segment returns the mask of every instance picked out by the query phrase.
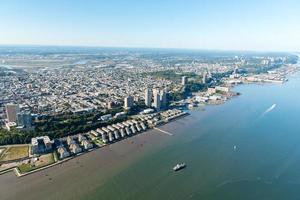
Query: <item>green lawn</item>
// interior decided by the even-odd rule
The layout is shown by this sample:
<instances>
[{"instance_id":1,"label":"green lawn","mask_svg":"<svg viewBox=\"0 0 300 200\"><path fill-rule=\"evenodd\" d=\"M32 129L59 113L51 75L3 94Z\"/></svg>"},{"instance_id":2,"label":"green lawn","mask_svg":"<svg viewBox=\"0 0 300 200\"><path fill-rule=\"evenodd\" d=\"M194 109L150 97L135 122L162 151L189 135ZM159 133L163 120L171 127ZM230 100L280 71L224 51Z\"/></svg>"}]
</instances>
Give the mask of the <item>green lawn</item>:
<instances>
[{"instance_id":1,"label":"green lawn","mask_svg":"<svg viewBox=\"0 0 300 200\"><path fill-rule=\"evenodd\" d=\"M18 166L18 168L20 172L20 173L24 173L29 172L37 168L38 167L33 166L29 163L25 163L27 164L22 164Z\"/></svg>"}]
</instances>

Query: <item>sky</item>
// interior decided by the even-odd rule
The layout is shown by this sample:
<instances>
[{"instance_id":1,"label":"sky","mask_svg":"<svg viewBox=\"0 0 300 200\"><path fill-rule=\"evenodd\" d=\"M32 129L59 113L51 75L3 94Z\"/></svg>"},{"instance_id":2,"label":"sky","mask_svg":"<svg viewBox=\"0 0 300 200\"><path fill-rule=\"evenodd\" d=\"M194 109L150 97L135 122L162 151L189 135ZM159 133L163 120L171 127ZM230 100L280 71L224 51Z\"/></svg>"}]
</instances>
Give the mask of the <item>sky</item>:
<instances>
[{"instance_id":1,"label":"sky","mask_svg":"<svg viewBox=\"0 0 300 200\"><path fill-rule=\"evenodd\" d=\"M121 47L173 48L200 49L237 50L284 51L300 51L300 0L295 0L0 0L0 45L45 45L78 46Z\"/></svg>"}]
</instances>

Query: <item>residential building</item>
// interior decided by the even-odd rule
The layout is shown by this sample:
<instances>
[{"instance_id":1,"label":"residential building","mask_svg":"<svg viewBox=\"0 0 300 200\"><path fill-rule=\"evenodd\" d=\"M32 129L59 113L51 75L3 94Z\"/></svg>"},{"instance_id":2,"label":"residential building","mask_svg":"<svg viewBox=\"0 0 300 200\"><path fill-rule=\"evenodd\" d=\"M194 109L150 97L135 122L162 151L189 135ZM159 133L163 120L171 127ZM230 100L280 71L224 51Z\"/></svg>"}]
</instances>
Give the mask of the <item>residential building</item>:
<instances>
[{"instance_id":1,"label":"residential building","mask_svg":"<svg viewBox=\"0 0 300 200\"><path fill-rule=\"evenodd\" d=\"M208 88L207 91L208 94L211 95L215 94L216 93L216 89L214 88Z\"/></svg>"},{"instance_id":2,"label":"residential building","mask_svg":"<svg viewBox=\"0 0 300 200\"><path fill-rule=\"evenodd\" d=\"M84 135L80 134L78 136L78 141L81 142L84 140L88 140L87 139Z\"/></svg>"},{"instance_id":3,"label":"residential building","mask_svg":"<svg viewBox=\"0 0 300 200\"><path fill-rule=\"evenodd\" d=\"M204 85L207 81L207 72L204 72L202 78L202 82Z\"/></svg>"},{"instance_id":4,"label":"residential building","mask_svg":"<svg viewBox=\"0 0 300 200\"><path fill-rule=\"evenodd\" d=\"M41 137L36 137L31 139L32 150L32 154L41 154L46 153L52 150L52 143L49 137L47 136L39 136Z\"/></svg>"},{"instance_id":5,"label":"residential building","mask_svg":"<svg viewBox=\"0 0 300 200\"><path fill-rule=\"evenodd\" d=\"M74 139L72 137L68 136L67 139L67 143L70 147L71 144L76 143Z\"/></svg>"},{"instance_id":6,"label":"residential building","mask_svg":"<svg viewBox=\"0 0 300 200\"><path fill-rule=\"evenodd\" d=\"M102 116L99 118L103 121L107 121L112 119L112 115L111 114L107 114Z\"/></svg>"},{"instance_id":7,"label":"residential building","mask_svg":"<svg viewBox=\"0 0 300 200\"><path fill-rule=\"evenodd\" d=\"M186 85L188 80L186 76L183 76L182 79L181 83L183 86Z\"/></svg>"},{"instance_id":8,"label":"residential building","mask_svg":"<svg viewBox=\"0 0 300 200\"><path fill-rule=\"evenodd\" d=\"M107 107L108 109L112 109L114 105L114 102L110 101L107 102Z\"/></svg>"},{"instance_id":9,"label":"residential building","mask_svg":"<svg viewBox=\"0 0 300 200\"><path fill-rule=\"evenodd\" d=\"M127 109L131 109L129 108L133 107L134 100L132 96L128 95L130 96L125 97L124 100L124 108Z\"/></svg>"},{"instance_id":10,"label":"residential building","mask_svg":"<svg viewBox=\"0 0 300 200\"><path fill-rule=\"evenodd\" d=\"M19 127L26 128L31 128L32 126L32 117L30 112L20 112L18 113L17 114L17 124Z\"/></svg>"},{"instance_id":11,"label":"residential building","mask_svg":"<svg viewBox=\"0 0 300 200\"><path fill-rule=\"evenodd\" d=\"M152 92L148 87L145 91L145 98L144 96L145 100L145 104L147 107L151 107L152 97Z\"/></svg>"},{"instance_id":12,"label":"residential building","mask_svg":"<svg viewBox=\"0 0 300 200\"><path fill-rule=\"evenodd\" d=\"M165 90L161 90L160 93L161 108L165 109L166 107L167 109L167 92Z\"/></svg>"},{"instance_id":13,"label":"residential building","mask_svg":"<svg viewBox=\"0 0 300 200\"><path fill-rule=\"evenodd\" d=\"M8 104L5 106L7 118L8 122L12 122L17 123L17 114L19 111L19 105L17 104Z\"/></svg>"},{"instance_id":14,"label":"residential building","mask_svg":"<svg viewBox=\"0 0 300 200\"><path fill-rule=\"evenodd\" d=\"M92 143L87 140L83 140L81 143L81 144L84 148L85 149L87 150L88 149L94 148L93 147Z\"/></svg>"},{"instance_id":15,"label":"residential building","mask_svg":"<svg viewBox=\"0 0 300 200\"><path fill-rule=\"evenodd\" d=\"M70 154L66 149L66 148L62 146L57 149L57 150L59 154L59 158L62 159L66 158L66 157L70 156Z\"/></svg>"},{"instance_id":16,"label":"residential building","mask_svg":"<svg viewBox=\"0 0 300 200\"><path fill-rule=\"evenodd\" d=\"M229 87L218 86L216 87L215 88L217 92L220 91L218 92L223 92L227 93L231 90L230 89Z\"/></svg>"},{"instance_id":17,"label":"residential building","mask_svg":"<svg viewBox=\"0 0 300 200\"><path fill-rule=\"evenodd\" d=\"M154 98L153 107L157 109L158 110L160 110L161 106L160 95L160 91L158 89L154 89L156 90L153 90L153 94Z\"/></svg>"},{"instance_id":18,"label":"residential building","mask_svg":"<svg viewBox=\"0 0 300 200\"><path fill-rule=\"evenodd\" d=\"M76 143L72 143L69 147L70 151L75 154L82 152L82 150L80 146Z\"/></svg>"}]
</instances>

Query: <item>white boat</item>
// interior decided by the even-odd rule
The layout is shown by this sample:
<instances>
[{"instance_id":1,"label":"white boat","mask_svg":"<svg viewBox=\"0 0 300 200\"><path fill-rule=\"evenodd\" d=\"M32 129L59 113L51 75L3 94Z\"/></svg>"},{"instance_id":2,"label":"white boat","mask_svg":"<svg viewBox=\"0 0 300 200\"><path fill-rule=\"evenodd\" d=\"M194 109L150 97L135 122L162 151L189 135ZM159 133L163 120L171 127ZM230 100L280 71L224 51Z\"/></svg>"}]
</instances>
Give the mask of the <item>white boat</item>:
<instances>
[{"instance_id":1,"label":"white boat","mask_svg":"<svg viewBox=\"0 0 300 200\"><path fill-rule=\"evenodd\" d=\"M182 163L175 165L173 168L174 171L178 171L186 167L186 164L185 163Z\"/></svg>"}]
</instances>

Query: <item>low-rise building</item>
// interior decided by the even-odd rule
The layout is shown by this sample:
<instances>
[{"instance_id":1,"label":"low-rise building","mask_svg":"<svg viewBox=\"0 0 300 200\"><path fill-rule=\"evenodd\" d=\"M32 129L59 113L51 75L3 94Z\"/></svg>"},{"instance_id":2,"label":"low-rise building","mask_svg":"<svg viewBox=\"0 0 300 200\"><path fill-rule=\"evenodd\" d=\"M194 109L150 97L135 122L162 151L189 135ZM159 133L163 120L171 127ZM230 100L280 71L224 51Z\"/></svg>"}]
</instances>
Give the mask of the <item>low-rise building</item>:
<instances>
[{"instance_id":1,"label":"low-rise building","mask_svg":"<svg viewBox=\"0 0 300 200\"><path fill-rule=\"evenodd\" d=\"M103 121L107 121L112 119L112 115L111 114L107 114L102 116L99 118Z\"/></svg>"},{"instance_id":2,"label":"low-rise building","mask_svg":"<svg viewBox=\"0 0 300 200\"><path fill-rule=\"evenodd\" d=\"M78 136L78 141L81 142L84 140L88 140L87 139L84 135L80 134Z\"/></svg>"},{"instance_id":3,"label":"low-rise building","mask_svg":"<svg viewBox=\"0 0 300 200\"><path fill-rule=\"evenodd\" d=\"M72 137L68 136L67 139L67 143L69 146L74 143L75 143L74 139Z\"/></svg>"},{"instance_id":4,"label":"low-rise building","mask_svg":"<svg viewBox=\"0 0 300 200\"><path fill-rule=\"evenodd\" d=\"M214 89L216 89L216 92L226 92L226 93L230 91L230 88L228 87L218 86Z\"/></svg>"},{"instance_id":5,"label":"low-rise building","mask_svg":"<svg viewBox=\"0 0 300 200\"><path fill-rule=\"evenodd\" d=\"M85 148L83 149L87 149L85 150L89 149L93 148L92 142L91 144L88 140L83 140L81 143L81 145Z\"/></svg>"},{"instance_id":6,"label":"low-rise building","mask_svg":"<svg viewBox=\"0 0 300 200\"><path fill-rule=\"evenodd\" d=\"M75 154L82 152L82 150L80 146L76 143L72 143L69 147L70 151Z\"/></svg>"},{"instance_id":7,"label":"low-rise building","mask_svg":"<svg viewBox=\"0 0 300 200\"><path fill-rule=\"evenodd\" d=\"M216 89L214 88L208 88L207 91L208 94L211 95L215 94L216 93Z\"/></svg>"},{"instance_id":8,"label":"low-rise building","mask_svg":"<svg viewBox=\"0 0 300 200\"><path fill-rule=\"evenodd\" d=\"M60 147L59 147L57 151L58 151L59 155L59 158L62 159L66 158L66 157L70 156L70 154L66 149L66 148L62 146Z\"/></svg>"},{"instance_id":9,"label":"low-rise building","mask_svg":"<svg viewBox=\"0 0 300 200\"><path fill-rule=\"evenodd\" d=\"M41 154L46 153L52 150L52 143L49 137L47 136L39 136L41 137L36 137L31 139L32 150L32 154Z\"/></svg>"}]
</instances>

